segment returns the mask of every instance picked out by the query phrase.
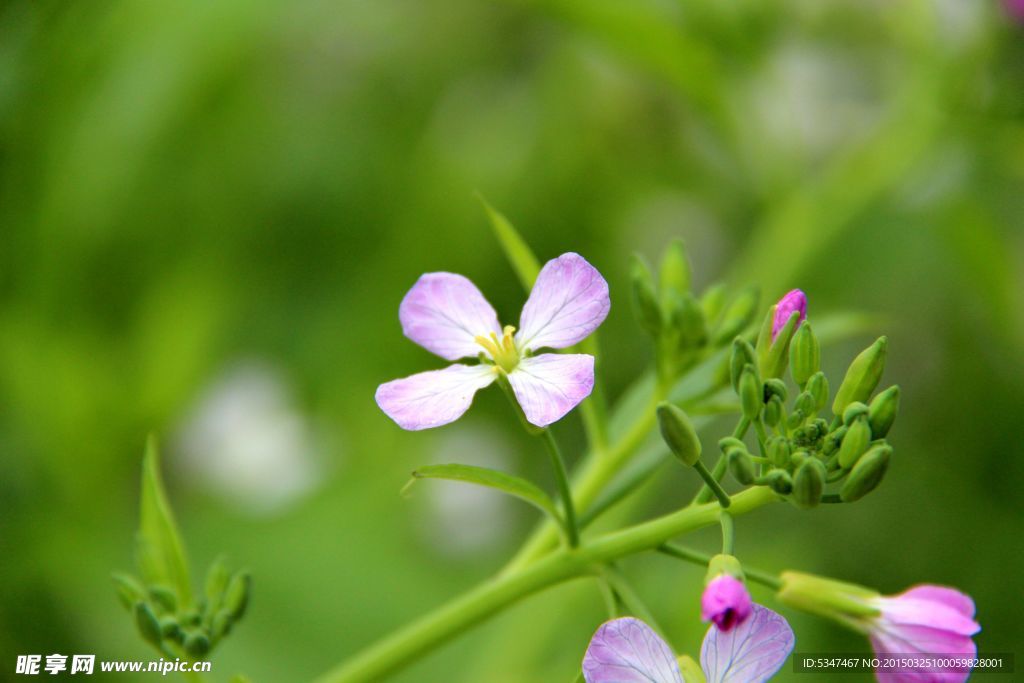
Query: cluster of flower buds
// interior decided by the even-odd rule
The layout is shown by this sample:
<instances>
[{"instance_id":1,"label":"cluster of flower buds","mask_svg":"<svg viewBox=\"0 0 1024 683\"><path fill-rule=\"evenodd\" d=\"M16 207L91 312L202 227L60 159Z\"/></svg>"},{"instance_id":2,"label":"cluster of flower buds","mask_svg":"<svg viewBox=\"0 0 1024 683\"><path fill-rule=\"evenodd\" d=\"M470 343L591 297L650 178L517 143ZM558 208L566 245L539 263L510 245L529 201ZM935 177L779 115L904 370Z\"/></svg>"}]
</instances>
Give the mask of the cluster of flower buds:
<instances>
[{"instance_id":1,"label":"cluster of flower buds","mask_svg":"<svg viewBox=\"0 0 1024 683\"><path fill-rule=\"evenodd\" d=\"M738 395L744 419L760 428L765 453L754 459L742 440L729 437L718 442L732 475L740 484L766 484L801 508L812 508L824 500L854 502L879 486L893 450L885 439L894 421L899 404L899 387L893 386L872 397L884 369L887 340L882 336L854 359L832 400L833 421L818 416L830 399L829 381L820 369L820 346L810 323L806 322L806 297L797 289L785 296L767 315L755 347L741 337L735 337L729 361L731 384ZM789 390L783 376L788 368L799 391L788 405ZM828 485L842 482L837 495L826 493Z\"/></svg>"},{"instance_id":2,"label":"cluster of flower buds","mask_svg":"<svg viewBox=\"0 0 1024 683\"><path fill-rule=\"evenodd\" d=\"M722 348L751 324L757 311L759 295L756 287L742 290L729 300L728 293L724 285L714 285L708 288L699 299L692 290L691 270L683 241L677 238L666 248L660 266L657 286L651 269L639 255L634 256L631 270L633 305L639 324L656 342L659 373L663 380L670 381L686 368L694 353L706 349Z\"/></svg>"},{"instance_id":3,"label":"cluster of flower buds","mask_svg":"<svg viewBox=\"0 0 1024 683\"><path fill-rule=\"evenodd\" d=\"M251 588L251 575L243 570L230 573L221 558L211 565L206 578L205 595L195 604L181 603L175 591L163 585L145 586L133 576L115 573L114 578L119 598L124 606L133 613L137 627L144 640L162 650L168 642L180 646L189 657L198 658L206 656L243 616L248 604Z\"/></svg>"}]
</instances>

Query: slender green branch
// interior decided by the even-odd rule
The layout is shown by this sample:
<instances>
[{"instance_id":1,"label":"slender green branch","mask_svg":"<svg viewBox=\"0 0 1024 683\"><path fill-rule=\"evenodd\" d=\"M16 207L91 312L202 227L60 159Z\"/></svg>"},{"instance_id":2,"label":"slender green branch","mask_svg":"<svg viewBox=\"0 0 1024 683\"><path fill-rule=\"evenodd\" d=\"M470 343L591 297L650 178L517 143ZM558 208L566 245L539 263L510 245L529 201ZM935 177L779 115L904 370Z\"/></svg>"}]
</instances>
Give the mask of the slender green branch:
<instances>
[{"instance_id":1,"label":"slender green branch","mask_svg":"<svg viewBox=\"0 0 1024 683\"><path fill-rule=\"evenodd\" d=\"M733 519L729 512L723 509L720 513L720 521L722 532L722 554L734 555L735 539L735 527Z\"/></svg>"},{"instance_id":2,"label":"slender green branch","mask_svg":"<svg viewBox=\"0 0 1024 683\"><path fill-rule=\"evenodd\" d=\"M560 496L563 507L566 534L569 546L574 547L579 546L579 532L573 500L566 467L561 451L550 429L543 429L542 436L550 456L557 481Z\"/></svg>"},{"instance_id":3,"label":"slender green branch","mask_svg":"<svg viewBox=\"0 0 1024 683\"><path fill-rule=\"evenodd\" d=\"M727 466L727 461L724 453L720 453L712 471L715 480L720 482L724 476ZM712 488L705 484L697 493L692 502L697 504L709 502L714 495ZM732 436L741 440L745 437L750 425L750 419L743 417L734 429Z\"/></svg>"},{"instance_id":4,"label":"slender green branch","mask_svg":"<svg viewBox=\"0 0 1024 683\"><path fill-rule=\"evenodd\" d=\"M711 561L711 556L688 547L673 543L666 543L657 549L660 553L705 567ZM768 572L750 567L744 563L743 570L746 578L777 591L781 588L781 582L778 577Z\"/></svg>"},{"instance_id":5,"label":"slender green branch","mask_svg":"<svg viewBox=\"0 0 1024 683\"><path fill-rule=\"evenodd\" d=\"M554 585L582 576L592 575L596 566L644 551L653 550L676 537L714 524L718 521L719 505L706 504L688 507L668 515L590 540L579 548L556 550L516 571L508 571L482 584L418 620L413 622L317 679L317 683L361 683L377 681L409 664L417 657L500 612L520 599ZM778 500L778 496L768 488L756 487L742 492L733 498L732 514L741 515Z\"/></svg>"},{"instance_id":6,"label":"slender green branch","mask_svg":"<svg viewBox=\"0 0 1024 683\"><path fill-rule=\"evenodd\" d=\"M721 507L728 508L731 503L730 497L713 474L707 468L701 460L697 460L692 467L705 481L705 485L709 487L714 495L718 500Z\"/></svg>"}]
</instances>

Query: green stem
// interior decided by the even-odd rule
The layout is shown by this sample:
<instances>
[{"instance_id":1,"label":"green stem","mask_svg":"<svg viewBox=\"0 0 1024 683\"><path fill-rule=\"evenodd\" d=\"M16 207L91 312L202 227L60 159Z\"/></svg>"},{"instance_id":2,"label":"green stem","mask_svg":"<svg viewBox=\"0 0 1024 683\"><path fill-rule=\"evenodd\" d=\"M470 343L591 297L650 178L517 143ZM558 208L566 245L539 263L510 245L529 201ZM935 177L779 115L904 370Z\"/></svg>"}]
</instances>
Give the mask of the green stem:
<instances>
[{"instance_id":1,"label":"green stem","mask_svg":"<svg viewBox=\"0 0 1024 683\"><path fill-rule=\"evenodd\" d=\"M482 584L418 620L413 622L317 679L317 683L361 683L377 681L409 664L417 657L494 615L523 598L549 587L581 576L594 574L594 567L641 552L655 549L673 538L714 524L718 521L719 506L707 504L688 507L668 515L593 539L576 549L557 549L517 571L508 571ZM745 490L733 498L733 515L744 514L779 499L770 489L759 487Z\"/></svg>"},{"instance_id":2,"label":"green stem","mask_svg":"<svg viewBox=\"0 0 1024 683\"><path fill-rule=\"evenodd\" d=\"M732 517L724 508L720 513L720 521L722 532L722 554L734 555L735 537L735 525Z\"/></svg>"},{"instance_id":3,"label":"green stem","mask_svg":"<svg viewBox=\"0 0 1024 683\"><path fill-rule=\"evenodd\" d=\"M728 508L731 503L730 497L722 487L714 475L707 468L702 461L698 460L694 463L693 468L704 480L706 484L711 490L715 497L717 497L722 508Z\"/></svg>"},{"instance_id":4,"label":"green stem","mask_svg":"<svg viewBox=\"0 0 1024 683\"><path fill-rule=\"evenodd\" d=\"M573 548L579 546L579 533L568 475L563 456L550 428L546 428L542 431L542 436L549 453L556 476L560 496L563 505L565 528L569 546Z\"/></svg>"},{"instance_id":5,"label":"green stem","mask_svg":"<svg viewBox=\"0 0 1024 683\"><path fill-rule=\"evenodd\" d=\"M707 566L712 556L679 544L666 543L658 548L658 552L666 555L702 566ZM778 577L768 572L750 567L744 563L743 570L746 578L752 581L766 586L777 591L781 589L782 583Z\"/></svg>"},{"instance_id":6,"label":"green stem","mask_svg":"<svg viewBox=\"0 0 1024 683\"><path fill-rule=\"evenodd\" d=\"M721 481L725 473L727 466L727 461L724 453L720 453L712 471L716 481ZM705 503L711 500L714 494L711 488L705 484L697 493L692 502L695 503ZM742 440L745 436L750 424L750 419L743 417L734 429L732 437Z\"/></svg>"}]
</instances>

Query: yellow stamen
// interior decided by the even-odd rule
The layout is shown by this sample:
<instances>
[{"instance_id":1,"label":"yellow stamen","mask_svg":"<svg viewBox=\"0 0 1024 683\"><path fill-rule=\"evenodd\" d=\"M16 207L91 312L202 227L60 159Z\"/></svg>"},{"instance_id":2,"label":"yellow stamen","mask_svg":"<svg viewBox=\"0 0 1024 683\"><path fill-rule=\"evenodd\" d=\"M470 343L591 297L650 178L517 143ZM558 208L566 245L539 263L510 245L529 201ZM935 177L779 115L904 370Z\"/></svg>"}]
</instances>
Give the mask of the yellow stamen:
<instances>
[{"instance_id":1,"label":"yellow stamen","mask_svg":"<svg viewBox=\"0 0 1024 683\"><path fill-rule=\"evenodd\" d=\"M519 361L519 353L515 345L514 338L515 326L508 325L504 327L502 337L499 339L496 333L490 333L489 337L475 336L475 341L488 352L497 366L506 373L512 371L517 365Z\"/></svg>"}]
</instances>

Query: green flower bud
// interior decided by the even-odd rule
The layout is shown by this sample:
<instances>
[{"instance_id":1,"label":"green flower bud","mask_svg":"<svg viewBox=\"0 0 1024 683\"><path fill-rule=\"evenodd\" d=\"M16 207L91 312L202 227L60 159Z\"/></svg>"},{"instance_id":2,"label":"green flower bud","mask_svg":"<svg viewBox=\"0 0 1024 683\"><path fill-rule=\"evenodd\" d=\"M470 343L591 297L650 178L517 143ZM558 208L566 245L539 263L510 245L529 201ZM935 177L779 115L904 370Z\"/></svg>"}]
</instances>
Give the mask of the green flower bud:
<instances>
[{"instance_id":1,"label":"green flower bud","mask_svg":"<svg viewBox=\"0 0 1024 683\"><path fill-rule=\"evenodd\" d=\"M790 462L791 450L791 446L788 440L782 437L774 437L767 442L767 450L768 456L774 466L781 468L785 468Z\"/></svg>"},{"instance_id":2,"label":"green flower bud","mask_svg":"<svg viewBox=\"0 0 1024 683\"><path fill-rule=\"evenodd\" d=\"M827 434L822 445L822 454L827 456L836 451L840 446L848 430L848 426L841 426L833 432Z\"/></svg>"},{"instance_id":3,"label":"green flower bud","mask_svg":"<svg viewBox=\"0 0 1024 683\"><path fill-rule=\"evenodd\" d=\"M781 399L777 395L773 395L769 401L765 404L763 418L764 423L769 427L774 428L781 420L783 412L783 404Z\"/></svg>"},{"instance_id":4,"label":"green flower bud","mask_svg":"<svg viewBox=\"0 0 1024 683\"><path fill-rule=\"evenodd\" d=\"M777 396L784 401L786 400L788 393L785 382L777 378L770 378L764 381L764 395L766 403L772 396Z\"/></svg>"},{"instance_id":5,"label":"green flower bud","mask_svg":"<svg viewBox=\"0 0 1024 683\"><path fill-rule=\"evenodd\" d=\"M855 420L846 433L839 448L838 459L840 466L844 469L851 468L867 450L871 440L871 431L866 417L862 416Z\"/></svg>"},{"instance_id":6,"label":"green flower bud","mask_svg":"<svg viewBox=\"0 0 1024 683\"><path fill-rule=\"evenodd\" d=\"M736 448L746 451L746 444L739 439L729 436L730 437L725 437L719 440L718 445L722 453L725 454L730 450Z\"/></svg>"},{"instance_id":7,"label":"green flower bud","mask_svg":"<svg viewBox=\"0 0 1024 683\"><path fill-rule=\"evenodd\" d=\"M707 326L702 309L694 297L687 293L675 298L668 308L668 320L670 328L678 334L681 349L687 349L703 345L707 340Z\"/></svg>"},{"instance_id":8,"label":"green flower bud","mask_svg":"<svg viewBox=\"0 0 1024 683\"><path fill-rule=\"evenodd\" d=\"M745 366L749 364L756 369L756 355L754 349L749 342L737 336L733 341L730 359L730 380L734 390L738 390L740 377Z\"/></svg>"},{"instance_id":9,"label":"green flower bud","mask_svg":"<svg viewBox=\"0 0 1024 683\"><path fill-rule=\"evenodd\" d=\"M212 619L210 631L212 636L213 642L217 642L225 636L229 634L233 624L232 615L228 612L223 610L216 613Z\"/></svg>"},{"instance_id":10,"label":"green flower bud","mask_svg":"<svg viewBox=\"0 0 1024 683\"><path fill-rule=\"evenodd\" d=\"M728 456L728 466L732 475L740 484L749 485L753 483L756 475L755 474L754 465L749 455L746 451L734 448L729 451Z\"/></svg>"},{"instance_id":11,"label":"green flower bud","mask_svg":"<svg viewBox=\"0 0 1024 683\"><path fill-rule=\"evenodd\" d=\"M658 405L656 411L662 438L676 457L687 466L692 466L699 460L701 452L701 444L691 421L684 411L671 403L663 402Z\"/></svg>"},{"instance_id":12,"label":"green flower bud","mask_svg":"<svg viewBox=\"0 0 1024 683\"><path fill-rule=\"evenodd\" d=\"M234 573L228 585L224 595L224 608L232 615L233 619L238 620L243 616L249 601L251 590L251 575L245 570Z\"/></svg>"},{"instance_id":13,"label":"green flower bud","mask_svg":"<svg viewBox=\"0 0 1024 683\"><path fill-rule=\"evenodd\" d=\"M741 373L738 390L741 401L742 414L751 421L756 420L763 406L763 392L753 365L747 364Z\"/></svg>"},{"instance_id":14,"label":"green flower bud","mask_svg":"<svg viewBox=\"0 0 1024 683\"><path fill-rule=\"evenodd\" d=\"M805 387L806 391L814 397L815 403L815 412L819 411L824 408L827 404L829 396L829 385L825 374L819 371L810 377ZM811 412L806 413L811 415Z\"/></svg>"},{"instance_id":15,"label":"green flower bud","mask_svg":"<svg viewBox=\"0 0 1024 683\"><path fill-rule=\"evenodd\" d=\"M814 415L817 411L816 401L813 395L807 391L802 391L797 397L794 403L794 407L806 415Z\"/></svg>"},{"instance_id":16,"label":"green flower bud","mask_svg":"<svg viewBox=\"0 0 1024 683\"><path fill-rule=\"evenodd\" d=\"M823 464L815 458L808 457L799 465L793 477L793 490L791 499L797 507L805 509L815 507L820 503L824 486L826 472Z\"/></svg>"},{"instance_id":17,"label":"green flower bud","mask_svg":"<svg viewBox=\"0 0 1024 683\"><path fill-rule=\"evenodd\" d=\"M160 631L163 638L177 641L180 637L181 631L180 626L175 618L168 616L159 620Z\"/></svg>"},{"instance_id":18,"label":"green flower bud","mask_svg":"<svg viewBox=\"0 0 1024 683\"><path fill-rule=\"evenodd\" d=\"M874 439L884 438L890 430L898 411L900 396L900 386L894 385L877 395L872 401L869 408L869 422Z\"/></svg>"},{"instance_id":19,"label":"green flower bud","mask_svg":"<svg viewBox=\"0 0 1024 683\"><path fill-rule=\"evenodd\" d=\"M173 591L163 586L155 585L149 587L148 593L159 612L173 613L177 611L177 599Z\"/></svg>"},{"instance_id":20,"label":"green flower bud","mask_svg":"<svg viewBox=\"0 0 1024 683\"><path fill-rule=\"evenodd\" d=\"M230 574L227 568L226 561L223 557L218 557L210 566L207 572L205 582L205 594L209 610L212 612L217 610L220 606L230 578Z\"/></svg>"},{"instance_id":21,"label":"green flower bud","mask_svg":"<svg viewBox=\"0 0 1024 683\"><path fill-rule=\"evenodd\" d=\"M853 502L860 499L878 486L886 472L892 451L891 446L881 445L872 448L857 461L840 490L840 498L845 502Z\"/></svg>"},{"instance_id":22,"label":"green flower bud","mask_svg":"<svg viewBox=\"0 0 1024 683\"><path fill-rule=\"evenodd\" d=\"M727 289L723 283L717 283L710 286L705 290L700 299L700 303L705 319L710 322L716 321L722 311L725 300ZM723 341L723 343L731 341L733 335Z\"/></svg>"},{"instance_id":23,"label":"green flower bud","mask_svg":"<svg viewBox=\"0 0 1024 683\"><path fill-rule=\"evenodd\" d=\"M787 427L792 430L798 428L803 423L807 416L805 414L801 409L798 408L789 414L787 421Z\"/></svg>"},{"instance_id":24,"label":"green flower bud","mask_svg":"<svg viewBox=\"0 0 1024 683\"><path fill-rule=\"evenodd\" d=\"M191 657L197 659L201 658L208 654L211 646L209 638L204 633L194 632L186 636L184 642L184 648L187 654Z\"/></svg>"},{"instance_id":25,"label":"green flower bud","mask_svg":"<svg viewBox=\"0 0 1024 683\"><path fill-rule=\"evenodd\" d=\"M760 296L757 287L751 287L741 291L726 309L722 322L715 334L716 344L723 344L745 331L755 317Z\"/></svg>"},{"instance_id":26,"label":"green flower bud","mask_svg":"<svg viewBox=\"0 0 1024 683\"><path fill-rule=\"evenodd\" d=\"M162 640L161 627L159 622L149 605L144 602L140 602L135 605L134 610L136 625L144 640L152 644L159 646Z\"/></svg>"},{"instance_id":27,"label":"green flower bud","mask_svg":"<svg viewBox=\"0 0 1024 683\"><path fill-rule=\"evenodd\" d=\"M807 450L801 449L796 451L790 456L789 465L792 470L798 469L810 456Z\"/></svg>"},{"instance_id":28,"label":"green flower bud","mask_svg":"<svg viewBox=\"0 0 1024 683\"><path fill-rule=\"evenodd\" d=\"M115 583L118 599L126 609L133 610L136 603L146 600L146 589L133 577L129 575L120 573L115 573L111 576Z\"/></svg>"},{"instance_id":29,"label":"green flower bud","mask_svg":"<svg viewBox=\"0 0 1024 683\"><path fill-rule=\"evenodd\" d=\"M671 241L664 253L660 266L660 285L662 293L662 305L681 295L689 293L691 288L691 272L684 241L678 238Z\"/></svg>"},{"instance_id":30,"label":"green flower bud","mask_svg":"<svg viewBox=\"0 0 1024 683\"><path fill-rule=\"evenodd\" d=\"M854 401L847 406L842 415L842 423L848 426L852 424L857 418L868 415L868 406L863 403L858 401Z\"/></svg>"},{"instance_id":31,"label":"green flower bud","mask_svg":"<svg viewBox=\"0 0 1024 683\"><path fill-rule=\"evenodd\" d=\"M777 493L783 495L787 495L792 492L793 483L789 473L781 469L777 469L769 472L766 476L768 485Z\"/></svg>"},{"instance_id":32,"label":"green flower bud","mask_svg":"<svg viewBox=\"0 0 1024 683\"><path fill-rule=\"evenodd\" d=\"M820 368L820 346L816 336L813 332L810 324L806 320L794 333L790 348L790 356L791 374L797 385L803 388L807 382Z\"/></svg>"},{"instance_id":33,"label":"green flower bud","mask_svg":"<svg viewBox=\"0 0 1024 683\"><path fill-rule=\"evenodd\" d=\"M662 309L659 305L653 282L653 277L645 261L638 255L634 255L631 265L631 275L633 306L637 320L643 330L654 338L660 335L663 325Z\"/></svg>"},{"instance_id":34,"label":"green flower bud","mask_svg":"<svg viewBox=\"0 0 1024 683\"><path fill-rule=\"evenodd\" d=\"M835 396L832 407L833 415L842 415L848 405L855 401L867 401L878 384L884 369L887 350L887 338L883 335L855 358L850 365L844 378Z\"/></svg>"}]
</instances>

